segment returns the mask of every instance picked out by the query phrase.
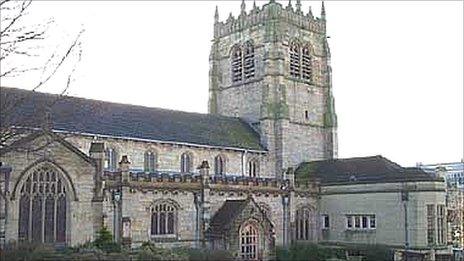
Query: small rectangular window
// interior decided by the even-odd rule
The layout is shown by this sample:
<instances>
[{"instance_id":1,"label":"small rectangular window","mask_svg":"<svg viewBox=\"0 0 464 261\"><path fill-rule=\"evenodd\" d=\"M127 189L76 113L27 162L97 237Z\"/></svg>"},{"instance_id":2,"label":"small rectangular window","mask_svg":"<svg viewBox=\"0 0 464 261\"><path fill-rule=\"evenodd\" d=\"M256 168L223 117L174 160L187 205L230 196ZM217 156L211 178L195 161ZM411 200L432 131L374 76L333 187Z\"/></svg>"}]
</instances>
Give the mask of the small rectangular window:
<instances>
[{"instance_id":1,"label":"small rectangular window","mask_svg":"<svg viewBox=\"0 0 464 261\"><path fill-rule=\"evenodd\" d=\"M371 215L373 216L370 216L370 228L372 229L376 228L376 219L375 215Z\"/></svg>"},{"instance_id":2,"label":"small rectangular window","mask_svg":"<svg viewBox=\"0 0 464 261\"><path fill-rule=\"evenodd\" d=\"M326 229L330 227L330 224L329 215L322 215L322 228Z\"/></svg>"},{"instance_id":3,"label":"small rectangular window","mask_svg":"<svg viewBox=\"0 0 464 261\"><path fill-rule=\"evenodd\" d=\"M353 226L352 220L352 216L347 216L346 219L347 223L345 224L347 224L347 228L352 228Z\"/></svg>"},{"instance_id":4,"label":"small rectangular window","mask_svg":"<svg viewBox=\"0 0 464 261\"><path fill-rule=\"evenodd\" d=\"M361 221L360 216L354 216L355 222L355 228L360 228L361 226Z\"/></svg>"},{"instance_id":5,"label":"small rectangular window","mask_svg":"<svg viewBox=\"0 0 464 261\"><path fill-rule=\"evenodd\" d=\"M362 228L368 228L368 218L369 217L365 216L360 217L362 218Z\"/></svg>"}]
</instances>

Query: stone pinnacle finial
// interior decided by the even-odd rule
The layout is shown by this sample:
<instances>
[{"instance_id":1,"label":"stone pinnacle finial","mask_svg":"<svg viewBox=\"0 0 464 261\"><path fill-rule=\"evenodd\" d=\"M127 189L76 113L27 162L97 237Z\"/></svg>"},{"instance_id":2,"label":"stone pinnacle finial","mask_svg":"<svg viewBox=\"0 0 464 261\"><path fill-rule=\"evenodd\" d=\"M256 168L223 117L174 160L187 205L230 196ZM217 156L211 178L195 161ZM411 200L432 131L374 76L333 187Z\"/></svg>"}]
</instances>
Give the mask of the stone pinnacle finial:
<instances>
[{"instance_id":1,"label":"stone pinnacle finial","mask_svg":"<svg viewBox=\"0 0 464 261\"><path fill-rule=\"evenodd\" d=\"M246 13L246 7L245 0L242 0L241 7L241 12L242 14Z\"/></svg>"},{"instance_id":2,"label":"stone pinnacle finial","mask_svg":"<svg viewBox=\"0 0 464 261\"><path fill-rule=\"evenodd\" d=\"M297 0L296 7L297 12L301 12L301 8L302 4L301 6L301 0Z\"/></svg>"},{"instance_id":3,"label":"stone pinnacle finial","mask_svg":"<svg viewBox=\"0 0 464 261\"><path fill-rule=\"evenodd\" d=\"M214 18L215 23L217 23L219 21L218 6L216 5L215 13Z\"/></svg>"},{"instance_id":4,"label":"stone pinnacle finial","mask_svg":"<svg viewBox=\"0 0 464 261\"><path fill-rule=\"evenodd\" d=\"M309 7L308 16L311 17L313 17L312 9L310 5Z\"/></svg>"},{"instance_id":5,"label":"stone pinnacle finial","mask_svg":"<svg viewBox=\"0 0 464 261\"><path fill-rule=\"evenodd\" d=\"M322 1L321 14L321 18L324 19L325 19L326 13L325 8L324 1Z\"/></svg>"},{"instance_id":6,"label":"stone pinnacle finial","mask_svg":"<svg viewBox=\"0 0 464 261\"><path fill-rule=\"evenodd\" d=\"M257 7L256 4L256 0L254 0L253 3L253 8L255 11Z\"/></svg>"},{"instance_id":7,"label":"stone pinnacle finial","mask_svg":"<svg viewBox=\"0 0 464 261\"><path fill-rule=\"evenodd\" d=\"M292 2L293 1L289 0L288 7L292 7Z\"/></svg>"}]
</instances>

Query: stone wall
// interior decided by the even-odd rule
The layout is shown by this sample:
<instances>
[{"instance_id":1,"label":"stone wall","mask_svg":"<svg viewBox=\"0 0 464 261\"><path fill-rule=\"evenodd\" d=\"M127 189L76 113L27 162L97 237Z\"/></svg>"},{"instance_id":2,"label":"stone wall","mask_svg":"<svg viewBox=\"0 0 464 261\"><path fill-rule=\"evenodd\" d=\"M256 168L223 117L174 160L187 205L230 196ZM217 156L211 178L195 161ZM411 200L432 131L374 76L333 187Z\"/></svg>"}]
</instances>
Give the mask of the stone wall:
<instances>
[{"instance_id":1,"label":"stone wall","mask_svg":"<svg viewBox=\"0 0 464 261\"><path fill-rule=\"evenodd\" d=\"M402 247L405 241L405 214L401 191L409 190L407 205L408 218L409 246L413 248L427 248L427 225L426 204L436 205L445 203L444 182L409 182L407 183L366 184L322 187L322 193L320 207L320 213L329 215L330 221L330 228L324 231L322 241L327 242L373 244L381 244ZM376 215L376 229L364 230L346 230L346 218L348 214L369 215ZM433 221L436 222L436 216Z\"/></svg>"},{"instance_id":2,"label":"stone wall","mask_svg":"<svg viewBox=\"0 0 464 261\"><path fill-rule=\"evenodd\" d=\"M68 187L67 198L68 203L66 240L68 244L73 245L80 244L94 239L94 221L92 201L93 195L95 169L94 165L83 157L77 154L61 143L56 141L45 135L34 140L28 145L29 151L12 151L1 155L0 160L5 165L12 167L12 171L10 175L10 193L11 197L7 198L9 206L9 212L7 217L6 232L6 242L18 240L19 198L20 200L19 191L28 174L36 167L42 164L50 164L61 175L67 180L66 185Z\"/></svg>"},{"instance_id":3,"label":"stone wall","mask_svg":"<svg viewBox=\"0 0 464 261\"><path fill-rule=\"evenodd\" d=\"M182 153L189 152L193 155L193 169L194 173L198 173L197 167L205 160L211 163L212 173L214 173L214 158L219 155L223 155L226 160L226 166L225 170L227 175L248 175L248 166L247 162L251 159L258 159L260 166L259 177L272 177L268 170L267 164L266 152L254 152L252 151L202 147L202 146L160 143L161 142L140 141L125 139L99 137L95 140L93 137L77 135L67 136L66 140L70 142L87 155L92 142L105 142L105 147L116 149L119 159L123 155L127 155L131 164L131 169L143 171L144 163L144 153L149 150L154 151L157 155L157 162L156 167L158 171L180 172L180 158Z\"/></svg>"}]
</instances>

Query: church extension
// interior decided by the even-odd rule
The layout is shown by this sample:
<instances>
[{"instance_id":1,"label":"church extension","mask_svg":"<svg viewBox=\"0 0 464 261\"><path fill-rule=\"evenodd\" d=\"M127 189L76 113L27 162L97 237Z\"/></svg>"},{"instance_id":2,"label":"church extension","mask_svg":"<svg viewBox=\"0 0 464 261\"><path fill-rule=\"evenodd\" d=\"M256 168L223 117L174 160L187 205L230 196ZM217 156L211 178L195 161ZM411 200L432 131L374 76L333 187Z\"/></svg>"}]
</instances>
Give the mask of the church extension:
<instances>
[{"instance_id":1,"label":"church extension","mask_svg":"<svg viewBox=\"0 0 464 261\"><path fill-rule=\"evenodd\" d=\"M209 114L192 113L68 97L4 87L0 89L0 129L3 135L13 132L22 134L2 145L0 153L0 233L2 242L25 241L77 245L95 239L96 232L104 226L110 230L117 242L135 247L147 241L168 246L187 246L229 250L240 259L266 259L271 256L275 246L286 246L299 241L341 245L362 244L381 244L401 249L406 247L422 254L432 251L446 251L445 186L444 181L415 168L405 168L380 156L343 159L337 159L337 125L331 81L330 50L327 43L325 10L323 5L320 17L302 11L300 1L286 7L271 1L247 12L243 1L240 15L236 18L231 15L224 21L220 21L216 10L210 59Z\"/></svg>"}]
</instances>

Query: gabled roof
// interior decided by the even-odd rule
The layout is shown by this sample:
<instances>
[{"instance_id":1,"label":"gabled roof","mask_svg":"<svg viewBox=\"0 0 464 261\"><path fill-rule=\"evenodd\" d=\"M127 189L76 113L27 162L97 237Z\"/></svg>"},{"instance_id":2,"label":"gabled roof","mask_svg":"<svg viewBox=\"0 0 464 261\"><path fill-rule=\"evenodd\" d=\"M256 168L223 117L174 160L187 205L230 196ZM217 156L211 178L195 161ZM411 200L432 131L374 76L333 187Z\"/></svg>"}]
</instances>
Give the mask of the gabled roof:
<instances>
[{"instance_id":1,"label":"gabled roof","mask_svg":"<svg viewBox=\"0 0 464 261\"><path fill-rule=\"evenodd\" d=\"M418 168L405 168L379 155L378 156L341 159L336 159L307 162L303 163L295 170L295 179L302 181L312 179L319 179L322 185L339 184L351 184L374 183L384 183L414 181L430 181L441 180L433 176Z\"/></svg>"},{"instance_id":2,"label":"gabled roof","mask_svg":"<svg viewBox=\"0 0 464 261\"><path fill-rule=\"evenodd\" d=\"M58 142L73 153L77 154L81 158L92 165L96 164L93 158L88 156L69 142L64 139L58 135L46 130L36 130L26 136L20 138L8 146L0 149L0 155L3 155L12 151L17 151L15 150L21 151L30 150L34 148L29 147L29 143L40 137L46 136L50 137L50 143L54 142ZM39 149L43 149L43 147L39 147Z\"/></svg>"},{"instance_id":3,"label":"gabled roof","mask_svg":"<svg viewBox=\"0 0 464 261\"><path fill-rule=\"evenodd\" d=\"M107 136L193 144L264 151L260 143L260 136L247 123L237 118L216 115L185 112L109 102L35 92L12 88L1 87L0 92L0 122L1 126L42 127L46 115L45 111L50 109L48 120L53 130L58 131L72 132ZM14 108L8 111L8 107Z\"/></svg>"},{"instance_id":4,"label":"gabled roof","mask_svg":"<svg viewBox=\"0 0 464 261\"><path fill-rule=\"evenodd\" d=\"M253 204L255 208L262 212L263 219L271 225L269 226L273 226L272 222L269 219L259 206L250 195L248 198L239 200L226 200L219 210L215 214L210 221L210 225L208 229L208 234L213 235L222 235L230 229L232 224L235 220L243 211L249 204Z\"/></svg>"},{"instance_id":5,"label":"gabled roof","mask_svg":"<svg viewBox=\"0 0 464 261\"><path fill-rule=\"evenodd\" d=\"M226 200L222 206L216 213L211 220L210 223L209 231L214 233L219 234L226 230L227 230L228 226L242 211L247 205L249 201L247 198L242 200Z\"/></svg>"}]
</instances>

